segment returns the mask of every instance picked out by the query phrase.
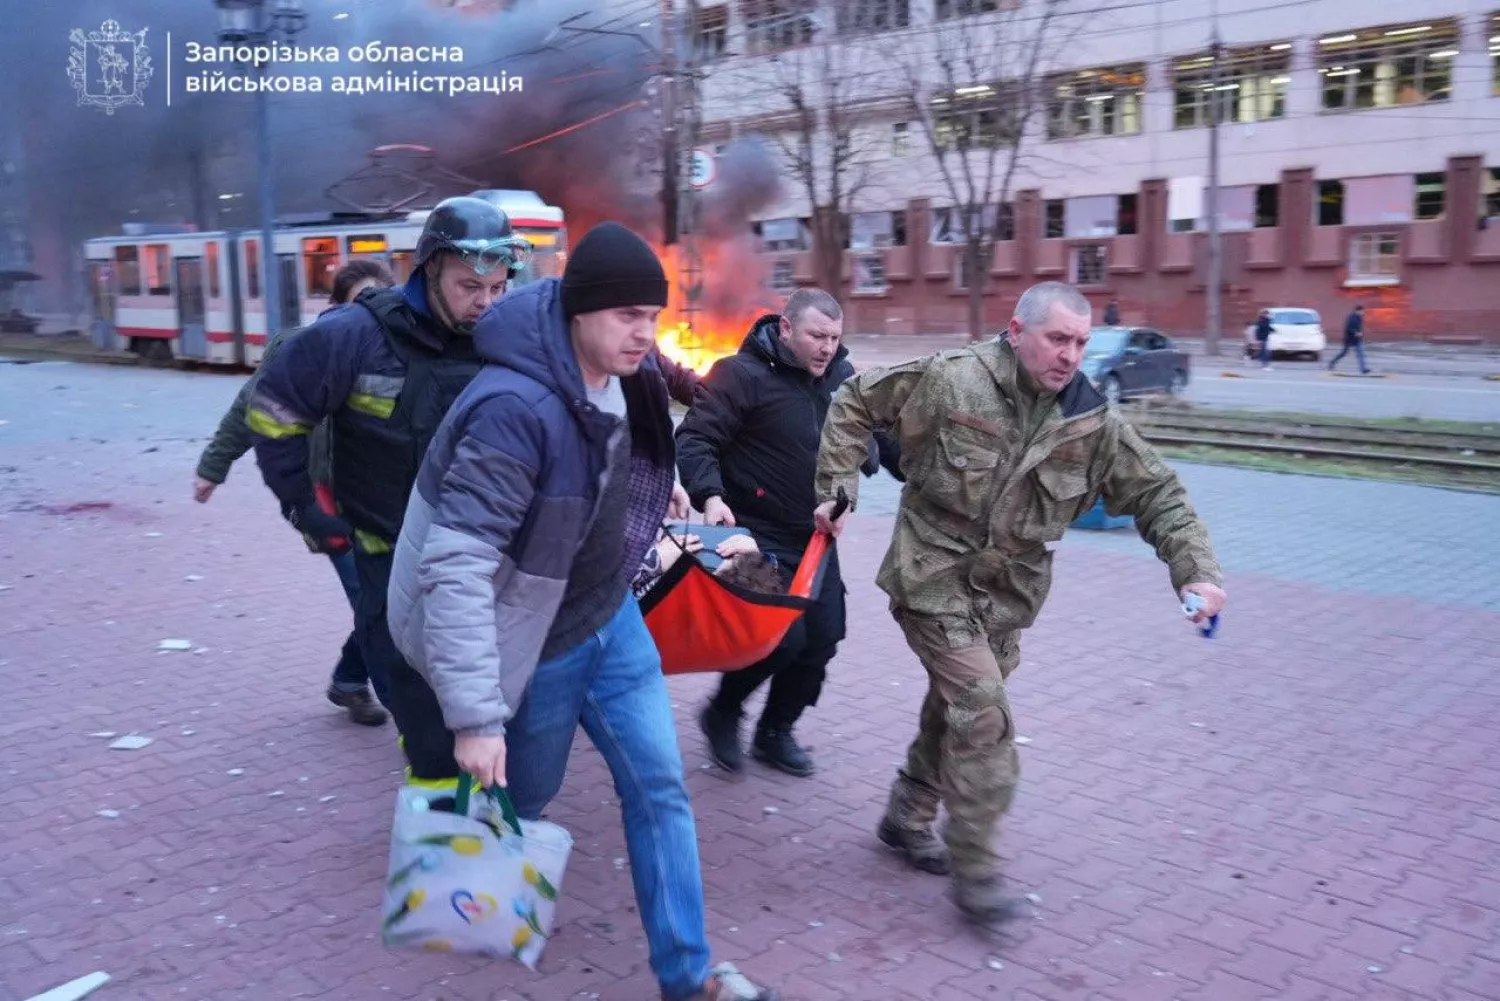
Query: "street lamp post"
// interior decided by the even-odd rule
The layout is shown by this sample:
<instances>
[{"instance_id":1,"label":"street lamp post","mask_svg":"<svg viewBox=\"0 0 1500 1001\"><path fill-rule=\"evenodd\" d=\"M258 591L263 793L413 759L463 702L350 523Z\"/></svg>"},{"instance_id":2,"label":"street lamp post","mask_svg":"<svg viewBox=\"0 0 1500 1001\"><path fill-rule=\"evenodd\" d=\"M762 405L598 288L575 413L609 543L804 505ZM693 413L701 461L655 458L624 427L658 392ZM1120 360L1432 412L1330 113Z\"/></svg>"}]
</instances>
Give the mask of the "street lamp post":
<instances>
[{"instance_id":1,"label":"street lamp post","mask_svg":"<svg viewBox=\"0 0 1500 1001\"><path fill-rule=\"evenodd\" d=\"M274 247L275 193L270 131L269 96L263 82L269 71L267 62L257 62L251 68L261 83L256 92L257 110L261 278L261 288L265 312L267 341L281 328L278 263ZM220 19L219 41L224 44L256 46L291 40L303 27L306 17L298 0L274 0L274 10L267 11L268 0L214 0Z\"/></svg>"},{"instance_id":2,"label":"street lamp post","mask_svg":"<svg viewBox=\"0 0 1500 1001\"><path fill-rule=\"evenodd\" d=\"M1221 112L1226 92L1221 89L1221 63L1223 46L1215 23L1211 52L1213 61L1210 93L1209 176L1207 207L1209 226L1207 300L1207 324L1205 334L1205 352L1212 357L1219 355L1222 321L1223 252L1220 213L1220 130Z\"/></svg>"}]
</instances>

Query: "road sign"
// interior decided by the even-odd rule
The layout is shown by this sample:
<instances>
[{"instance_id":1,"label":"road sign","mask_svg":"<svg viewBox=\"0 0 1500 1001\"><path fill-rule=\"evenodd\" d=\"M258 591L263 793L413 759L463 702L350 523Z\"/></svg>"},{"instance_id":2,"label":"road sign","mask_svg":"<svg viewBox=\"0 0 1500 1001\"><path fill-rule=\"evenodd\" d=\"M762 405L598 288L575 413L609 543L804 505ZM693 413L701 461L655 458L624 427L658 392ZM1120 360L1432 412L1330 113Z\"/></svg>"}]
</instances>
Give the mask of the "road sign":
<instances>
[{"instance_id":1,"label":"road sign","mask_svg":"<svg viewBox=\"0 0 1500 1001\"><path fill-rule=\"evenodd\" d=\"M693 152L690 182L693 187L699 189L706 187L713 181L716 175L716 168L715 161L712 151L704 148L695 148Z\"/></svg>"}]
</instances>

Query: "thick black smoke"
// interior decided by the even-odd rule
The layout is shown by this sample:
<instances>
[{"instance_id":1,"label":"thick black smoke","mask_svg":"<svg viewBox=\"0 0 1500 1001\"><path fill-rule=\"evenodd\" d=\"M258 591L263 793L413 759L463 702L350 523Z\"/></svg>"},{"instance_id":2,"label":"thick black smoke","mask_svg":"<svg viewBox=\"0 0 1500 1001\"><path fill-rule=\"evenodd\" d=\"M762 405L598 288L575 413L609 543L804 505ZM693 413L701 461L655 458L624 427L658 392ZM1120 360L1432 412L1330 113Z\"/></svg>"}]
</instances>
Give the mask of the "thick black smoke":
<instances>
[{"instance_id":1,"label":"thick black smoke","mask_svg":"<svg viewBox=\"0 0 1500 1001\"><path fill-rule=\"evenodd\" d=\"M578 0L516 0L504 12L462 13L425 0L303 0L308 20L296 43L303 48L362 44L460 46L463 64L277 63L276 72L324 74L324 93L272 94L271 107L277 206L282 215L344 208L326 194L330 187L369 164L368 153L377 146L408 143L432 147L439 164L490 187L529 188L566 210L574 235L599 218L617 218L653 237L660 236L661 123L652 85L660 70L656 0L622 0L606 5ZM124 221L185 222L213 228L258 226L254 99L241 93L187 94L186 76L233 66L186 60L188 42L215 45L219 19L212 0L87 0L74 4L28 4L10 18L0 98L13 103L23 133L21 167L38 270L71 293L54 309L79 307L79 244L87 237L117 233ZM112 115L79 104L67 74L70 29L96 30L108 18L129 32L145 28L154 71L145 93L146 107L122 107ZM332 75L380 75L416 69L435 75L520 75L525 90L498 95L334 94L327 88ZM706 198L705 224L737 236L747 232L746 215L775 193L774 167L753 149L726 156L715 190L734 194ZM581 13L573 25L633 34L556 33L558 23ZM591 118L592 123L518 151L506 151ZM441 183L433 198L468 190L462 182ZM365 184L340 189L358 198L374 190ZM171 108L167 107L169 32L171 36Z\"/></svg>"}]
</instances>

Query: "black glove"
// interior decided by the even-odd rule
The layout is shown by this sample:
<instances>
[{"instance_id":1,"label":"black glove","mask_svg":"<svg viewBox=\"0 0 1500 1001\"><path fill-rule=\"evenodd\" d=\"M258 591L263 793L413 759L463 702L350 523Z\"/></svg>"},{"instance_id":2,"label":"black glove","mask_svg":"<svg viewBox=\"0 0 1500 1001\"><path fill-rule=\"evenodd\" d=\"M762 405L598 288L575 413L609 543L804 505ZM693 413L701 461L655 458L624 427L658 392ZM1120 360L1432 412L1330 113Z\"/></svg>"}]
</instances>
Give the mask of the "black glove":
<instances>
[{"instance_id":1,"label":"black glove","mask_svg":"<svg viewBox=\"0 0 1500 1001\"><path fill-rule=\"evenodd\" d=\"M352 530L349 524L339 516L326 512L314 501L308 501L297 507L290 508L287 516L290 523L301 532L315 552L338 556L351 549Z\"/></svg>"}]
</instances>

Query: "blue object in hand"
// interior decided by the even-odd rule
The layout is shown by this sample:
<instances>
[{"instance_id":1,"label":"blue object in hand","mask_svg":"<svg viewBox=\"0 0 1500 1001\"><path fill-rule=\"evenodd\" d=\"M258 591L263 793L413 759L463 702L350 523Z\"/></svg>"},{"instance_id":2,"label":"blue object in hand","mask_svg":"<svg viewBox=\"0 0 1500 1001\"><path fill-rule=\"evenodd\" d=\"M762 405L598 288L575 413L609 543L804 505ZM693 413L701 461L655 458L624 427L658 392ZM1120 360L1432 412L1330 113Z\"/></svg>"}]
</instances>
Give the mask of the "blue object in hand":
<instances>
[{"instance_id":1,"label":"blue object in hand","mask_svg":"<svg viewBox=\"0 0 1500 1001\"><path fill-rule=\"evenodd\" d=\"M722 526L710 526L702 523L692 524L681 522L668 522L663 526L680 540L689 535L697 537L703 548L695 554L701 564L711 572L716 571L722 563L722 558L716 552L717 546L732 536L738 535L751 536L750 532L745 528Z\"/></svg>"},{"instance_id":2,"label":"blue object in hand","mask_svg":"<svg viewBox=\"0 0 1500 1001\"><path fill-rule=\"evenodd\" d=\"M1184 614L1190 617L1198 613L1203 606L1204 600L1200 595L1190 592L1182 606ZM1206 638L1214 638L1219 624L1219 615L1215 614L1208 619L1206 623L1199 626L1200 634Z\"/></svg>"}]
</instances>

